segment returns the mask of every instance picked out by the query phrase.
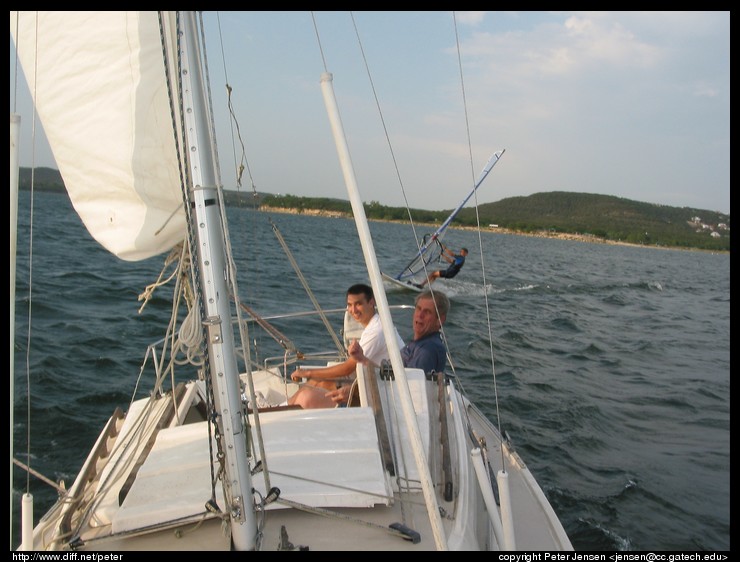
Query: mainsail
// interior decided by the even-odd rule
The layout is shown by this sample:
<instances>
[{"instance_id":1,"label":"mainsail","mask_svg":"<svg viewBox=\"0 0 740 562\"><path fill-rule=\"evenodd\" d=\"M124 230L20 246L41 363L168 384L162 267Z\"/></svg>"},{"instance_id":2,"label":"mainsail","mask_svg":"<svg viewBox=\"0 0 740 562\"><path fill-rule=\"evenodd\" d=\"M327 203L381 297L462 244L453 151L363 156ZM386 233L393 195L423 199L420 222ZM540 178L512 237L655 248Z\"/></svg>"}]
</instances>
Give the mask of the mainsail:
<instances>
[{"instance_id":1,"label":"mainsail","mask_svg":"<svg viewBox=\"0 0 740 562\"><path fill-rule=\"evenodd\" d=\"M473 188L434 233L428 233L424 235L418 251L401 272L394 276L395 280L407 282L417 281L426 276L425 269L431 264L439 260L443 249L442 239L448 227L488 175L505 151L506 149L493 153L478 177Z\"/></svg>"},{"instance_id":2,"label":"mainsail","mask_svg":"<svg viewBox=\"0 0 740 562\"><path fill-rule=\"evenodd\" d=\"M172 130L181 123L179 112L170 107L169 92L178 92L176 82L167 84L158 12L63 12L25 12L11 13L11 32L41 121L72 203L91 235L110 252L125 260L138 261L165 252L183 239L186 231L176 143L182 136ZM172 54L177 38L165 33L166 50ZM176 68L170 67L169 77L177 77Z\"/></svg>"}]
</instances>

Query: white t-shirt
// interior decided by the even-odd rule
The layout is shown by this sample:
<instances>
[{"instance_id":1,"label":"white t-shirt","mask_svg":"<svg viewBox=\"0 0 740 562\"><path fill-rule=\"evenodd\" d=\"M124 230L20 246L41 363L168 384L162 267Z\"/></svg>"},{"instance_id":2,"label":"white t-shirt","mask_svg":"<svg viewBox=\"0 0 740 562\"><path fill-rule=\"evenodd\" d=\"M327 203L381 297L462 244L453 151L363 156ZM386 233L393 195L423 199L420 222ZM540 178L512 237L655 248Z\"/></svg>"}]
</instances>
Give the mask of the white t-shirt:
<instances>
[{"instance_id":1,"label":"white t-shirt","mask_svg":"<svg viewBox=\"0 0 740 562\"><path fill-rule=\"evenodd\" d=\"M383 359L389 360L389 355L384 336L379 314L376 312L371 320L364 329L360 338L359 343L362 348L364 355L373 363L377 365L381 364ZM399 348L403 347L404 343L398 332L394 329Z\"/></svg>"}]
</instances>

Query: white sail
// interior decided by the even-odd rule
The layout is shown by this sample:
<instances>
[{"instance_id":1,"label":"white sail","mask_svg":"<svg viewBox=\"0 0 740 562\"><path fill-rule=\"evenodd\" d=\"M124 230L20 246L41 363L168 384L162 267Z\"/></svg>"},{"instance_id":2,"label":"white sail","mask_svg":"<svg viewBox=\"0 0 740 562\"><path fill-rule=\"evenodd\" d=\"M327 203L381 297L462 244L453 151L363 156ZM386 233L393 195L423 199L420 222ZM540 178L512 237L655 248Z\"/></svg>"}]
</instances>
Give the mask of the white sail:
<instances>
[{"instance_id":1,"label":"white sail","mask_svg":"<svg viewBox=\"0 0 740 562\"><path fill-rule=\"evenodd\" d=\"M111 253L130 261L145 259L168 250L184 238L185 224L172 114L168 99L157 12L19 12L16 32L16 12L10 12L11 29L21 63L41 121L74 207L92 236Z\"/></svg>"}]
</instances>

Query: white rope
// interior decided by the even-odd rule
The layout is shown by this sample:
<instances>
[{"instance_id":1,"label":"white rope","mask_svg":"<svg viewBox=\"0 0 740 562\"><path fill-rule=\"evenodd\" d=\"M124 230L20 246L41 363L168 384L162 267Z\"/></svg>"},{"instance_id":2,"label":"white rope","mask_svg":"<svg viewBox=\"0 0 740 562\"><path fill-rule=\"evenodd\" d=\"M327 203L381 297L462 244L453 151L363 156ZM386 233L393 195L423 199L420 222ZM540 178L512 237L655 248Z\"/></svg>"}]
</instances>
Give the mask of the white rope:
<instances>
[{"instance_id":1,"label":"white rope","mask_svg":"<svg viewBox=\"0 0 740 562\"><path fill-rule=\"evenodd\" d=\"M200 351L203 333L199 321L199 317L196 313L196 309L194 307L189 310L187 315L183 321L178 332L178 337L179 347L185 349L185 354L188 359L188 362L193 363L195 359L195 354ZM202 363L202 359L196 363Z\"/></svg>"},{"instance_id":2,"label":"white rope","mask_svg":"<svg viewBox=\"0 0 740 562\"><path fill-rule=\"evenodd\" d=\"M158 277L157 281L147 286L137 299L140 301L144 301L139 310L140 315L146 305L147 305L153 294L155 289L170 282L175 275L179 272L179 267L174 269L174 270L164 281L163 278L167 269L172 263L176 261L182 250L182 245L178 245L173 247L170 253L165 260L164 266Z\"/></svg>"}]
</instances>

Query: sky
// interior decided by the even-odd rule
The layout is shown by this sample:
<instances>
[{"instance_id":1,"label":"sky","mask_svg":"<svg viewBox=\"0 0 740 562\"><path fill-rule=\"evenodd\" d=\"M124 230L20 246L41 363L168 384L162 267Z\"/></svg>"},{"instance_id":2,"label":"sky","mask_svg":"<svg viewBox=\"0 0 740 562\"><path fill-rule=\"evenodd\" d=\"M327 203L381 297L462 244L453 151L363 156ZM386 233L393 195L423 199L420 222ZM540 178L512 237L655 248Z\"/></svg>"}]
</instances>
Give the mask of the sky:
<instances>
[{"instance_id":1,"label":"sky","mask_svg":"<svg viewBox=\"0 0 740 562\"><path fill-rule=\"evenodd\" d=\"M240 189L279 194L348 199L318 82L324 68L333 74L335 91L361 197L366 202L431 210L453 209L470 191L491 154L505 148L504 155L467 206L548 191L595 193L665 205L730 213L730 12L274 12L205 12L209 65L222 175L225 188L236 188L235 172L241 146L226 110L225 84L229 84L247 165ZM12 37L10 41L10 108L22 116L20 166L56 166L39 123L33 136L31 101L22 75L17 81Z\"/></svg>"}]
</instances>

